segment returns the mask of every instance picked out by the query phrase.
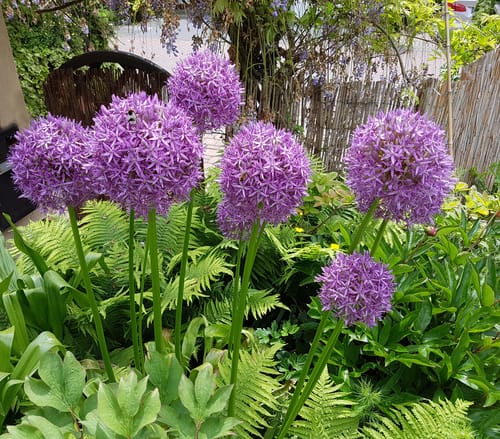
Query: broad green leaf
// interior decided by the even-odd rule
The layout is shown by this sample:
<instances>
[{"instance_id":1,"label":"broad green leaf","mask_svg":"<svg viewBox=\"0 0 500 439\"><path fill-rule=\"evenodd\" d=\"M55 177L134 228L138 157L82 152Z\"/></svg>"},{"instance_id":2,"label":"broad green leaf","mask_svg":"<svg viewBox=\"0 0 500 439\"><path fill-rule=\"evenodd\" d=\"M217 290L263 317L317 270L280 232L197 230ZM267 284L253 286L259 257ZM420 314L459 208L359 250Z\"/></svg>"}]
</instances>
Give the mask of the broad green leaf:
<instances>
[{"instance_id":1,"label":"broad green leaf","mask_svg":"<svg viewBox=\"0 0 500 439\"><path fill-rule=\"evenodd\" d=\"M194 353L196 345L196 340L198 336L200 327L206 322L202 317L197 317L191 320L185 333L183 337L182 344L182 354L183 358L188 360Z\"/></svg>"},{"instance_id":2,"label":"broad green leaf","mask_svg":"<svg viewBox=\"0 0 500 439\"><path fill-rule=\"evenodd\" d=\"M141 402L140 401L139 409L133 421L133 428L131 434L132 437L135 437L143 428L152 423L156 420L161 407L161 402L159 394L158 389L154 389L153 391L147 393ZM146 379L141 380L145 381Z\"/></svg>"},{"instance_id":3,"label":"broad green leaf","mask_svg":"<svg viewBox=\"0 0 500 439\"><path fill-rule=\"evenodd\" d=\"M82 394L85 383L85 371L76 359L72 353L68 351L65 356L64 362L60 359L59 355L55 353L49 352L41 357L38 372L41 380L30 379L25 382L25 390L29 398L36 404L40 406L47 406L52 407L62 412L71 412L77 407L82 397Z\"/></svg>"},{"instance_id":4,"label":"broad green leaf","mask_svg":"<svg viewBox=\"0 0 500 439\"><path fill-rule=\"evenodd\" d=\"M21 424L16 426L10 426L7 428L8 432L5 439L46 439L42 433L35 427L30 425L25 424Z\"/></svg>"},{"instance_id":5,"label":"broad green leaf","mask_svg":"<svg viewBox=\"0 0 500 439\"><path fill-rule=\"evenodd\" d=\"M10 360L11 353L14 337L15 327L10 327L0 332L0 372L12 372L12 366Z\"/></svg>"},{"instance_id":6,"label":"broad green leaf","mask_svg":"<svg viewBox=\"0 0 500 439\"><path fill-rule=\"evenodd\" d=\"M100 422L117 434L128 437L129 435L131 424L131 420L124 417L114 392L113 388L117 389L117 385L106 385L100 382L98 393L98 405L97 410Z\"/></svg>"},{"instance_id":7,"label":"broad green leaf","mask_svg":"<svg viewBox=\"0 0 500 439\"><path fill-rule=\"evenodd\" d=\"M27 347L29 343L29 339L23 311L16 292L4 293L2 297L4 307L12 326L16 327L14 336L13 349L18 353L22 353Z\"/></svg>"},{"instance_id":8,"label":"broad green leaf","mask_svg":"<svg viewBox=\"0 0 500 439\"><path fill-rule=\"evenodd\" d=\"M56 272L52 270L48 270L44 275L44 282L48 305L48 317L51 329L57 337L62 338L63 336L63 323L67 315L66 303L64 293L67 293L70 287L64 279Z\"/></svg>"},{"instance_id":9,"label":"broad green leaf","mask_svg":"<svg viewBox=\"0 0 500 439\"><path fill-rule=\"evenodd\" d=\"M206 411L207 417L217 413L223 411L226 407L229 401L233 386L232 385L228 385L218 389L214 394L209 403L206 407Z\"/></svg>"},{"instance_id":10,"label":"broad green leaf","mask_svg":"<svg viewBox=\"0 0 500 439\"><path fill-rule=\"evenodd\" d=\"M26 376L31 375L36 369L39 363L40 358L45 352L59 350L63 350L63 346L53 334L49 332L42 332L29 344L16 365L12 373L12 378L17 379L24 380Z\"/></svg>"},{"instance_id":11,"label":"broad green leaf","mask_svg":"<svg viewBox=\"0 0 500 439\"><path fill-rule=\"evenodd\" d=\"M410 367L414 364L422 366L431 367L438 367L437 363L434 362L423 356L419 354L402 353L398 353L398 354L386 360L386 366L393 362L399 362L409 367Z\"/></svg>"},{"instance_id":12,"label":"broad green leaf","mask_svg":"<svg viewBox=\"0 0 500 439\"><path fill-rule=\"evenodd\" d=\"M46 418L39 416L30 415L25 418L25 421L29 424L36 427L42 434L45 439L66 439L60 428L49 421Z\"/></svg>"},{"instance_id":13,"label":"broad green leaf","mask_svg":"<svg viewBox=\"0 0 500 439\"><path fill-rule=\"evenodd\" d=\"M138 382L135 372L131 371L128 375L120 379L116 395L117 400L124 417L131 419L135 416L140 407L141 401L145 393L147 385L147 377Z\"/></svg>"},{"instance_id":14,"label":"broad green leaf","mask_svg":"<svg viewBox=\"0 0 500 439\"><path fill-rule=\"evenodd\" d=\"M12 291L16 289L17 278L19 274L14 260L8 251L5 244L5 240L2 234L0 234L0 279L4 279L0 284L0 294L6 291ZM10 279L5 284L4 283L5 279Z\"/></svg>"},{"instance_id":15,"label":"broad green leaf","mask_svg":"<svg viewBox=\"0 0 500 439\"><path fill-rule=\"evenodd\" d=\"M206 420L202 425L200 431L201 434L206 435L207 438L214 439L228 436L232 433L232 429L237 425L242 422L235 418L221 417L214 417Z\"/></svg>"},{"instance_id":16,"label":"broad green leaf","mask_svg":"<svg viewBox=\"0 0 500 439\"><path fill-rule=\"evenodd\" d=\"M193 419L197 420L198 408L195 395L194 389L194 385L190 379L183 375L181 378L179 386L179 397L181 401L184 406L190 413Z\"/></svg>"},{"instance_id":17,"label":"broad green leaf","mask_svg":"<svg viewBox=\"0 0 500 439\"><path fill-rule=\"evenodd\" d=\"M181 378L183 374L183 370L173 353L171 354L163 355L155 351L150 352L150 357L145 363L145 370L152 384L159 389L160 397L163 404L168 405L174 400L178 399L179 392L178 389Z\"/></svg>"},{"instance_id":18,"label":"broad green leaf","mask_svg":"<svg viewBox=\"0 0 500 439\"><path fill-rule=\"evenodd\" d=\"M27 255L33 262L40 274L44 274L48 269L47 265L45 261L41 255L32 248L26 244L24 240L18 230L15 224L13 223L11 218L8 214L4 213L4 216L12 229L14 237L14 241L16 246L19 250Z\"/></svg>"},{"instance_id":19,"label":"broad green leaf","mask_svg":"<svg viewBox=\"0 0 500 439\"><path fill-rule=\"evenodd\" d=\"M198 373L195 380L194 387L195 397L197 402L200 409L204 410L211 396L215 389L216 385L215 378L213 372L213 366L209 363L204 363L196 369Z\"/></svg>"},{"instance_id":20,"label":"broad green leaf","mask_svg":"<svg viewBox=\"0 0 500 439\"><path fill-rule=\"evenodd\" d=\"M414 324L415 329L419 331L424 331L427 327L431 321L432 317L432 304L430 299L426 299L420 304L420 308L416 318Z\"/></svg>"},{"instance_id":21,"label":"broad green leaf","mask_svg":"<svg viewBox=\"0 0 500 439\"><path fill-rule=\"evenodd\" d=\"M491 286L486 283L482 285L481 292L481 302L483 306L493 306L495 302L495 292Z\"/></svg>"}]
</instances>

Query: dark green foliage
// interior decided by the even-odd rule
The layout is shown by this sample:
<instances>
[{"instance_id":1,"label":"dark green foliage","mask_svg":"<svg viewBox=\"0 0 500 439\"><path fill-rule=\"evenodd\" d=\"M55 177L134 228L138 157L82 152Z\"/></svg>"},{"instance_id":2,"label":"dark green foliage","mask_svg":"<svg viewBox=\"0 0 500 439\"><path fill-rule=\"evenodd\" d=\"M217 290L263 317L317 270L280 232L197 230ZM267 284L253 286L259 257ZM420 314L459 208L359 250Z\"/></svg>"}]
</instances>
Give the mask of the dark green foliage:
<instances>
[{"instance_id":1,"label":"dark green foliage","mask_svg":"<svg viewBox=\"0 0 500 439\"><path fill-rule=\"evenodd\" d=\"M459 400L454 403L449 401L430 402L413 404L407 407L403 406L393 409L388 417L379 417L378 424L362 428L363 437L370 439L399 439L422 438L445 439L455 438L471 439L476 437L467 416L467 410L471 403Z\"/></svg>"},{"instance_id":2,"label":"dark green foliage","mask_svg":"<svg viewBox=\"0 0 500 439\"><path fill-rule=\"evenodd\" d=\"M91 50L107 48L109 38L113 35L112 24L113 16L96 1L80 2L77 6L65 9L63 14L45 13L38 13L27 4L19 2L15 18L11 20L5 20L16 65L28 111L33 117L46 114L46 110L41 86L51 70L58 67L64 62L75 55ZM9 2L2 2L2 14L9 6ZM84 22L88 27L88 36L83 32Z\"/></svg>"}]
</instances>

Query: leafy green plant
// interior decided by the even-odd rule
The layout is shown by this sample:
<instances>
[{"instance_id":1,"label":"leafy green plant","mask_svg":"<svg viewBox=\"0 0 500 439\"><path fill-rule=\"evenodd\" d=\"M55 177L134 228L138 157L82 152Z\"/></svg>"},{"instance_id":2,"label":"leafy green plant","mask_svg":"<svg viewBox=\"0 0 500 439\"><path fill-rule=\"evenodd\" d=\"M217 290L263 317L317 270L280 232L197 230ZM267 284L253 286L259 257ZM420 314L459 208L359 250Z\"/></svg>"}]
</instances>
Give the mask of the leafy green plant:
<instances>
[{"instance_id":1,"label":"leafy green plant","mask_svg":"<svg viewBox=\"0 0 500 439\"><path fill-rule=\"evenodd\" d=\"M459 400L455 402L444 400L437 402L432 401L413 404L408 407L402 406L392 410L390 416L384 417L380 416L376 425L364 427L361 431L366 438L374 439L391 438L395 439L404 438L419 438L426 437L440 439L457 438L476 438L467 415L467 410L471 403Z\"/></svg>"},{"instance_id":2,"label":"leafy green plant","mask_svg":"<svg viewBox=\"0 0 500 439\"><path fill-rule=\"evenodd\" d=\"M301 419L294 422L290 430L291 433L300 438L309 438L326 439L338 437L342 434L348 434L356 431L358 427L359 415L353 408L354 403L347 393L340 391L341 385L334 385L328 375L327 371L324 370L309 398L299 413Z\"/></svg>"}]
</instances>

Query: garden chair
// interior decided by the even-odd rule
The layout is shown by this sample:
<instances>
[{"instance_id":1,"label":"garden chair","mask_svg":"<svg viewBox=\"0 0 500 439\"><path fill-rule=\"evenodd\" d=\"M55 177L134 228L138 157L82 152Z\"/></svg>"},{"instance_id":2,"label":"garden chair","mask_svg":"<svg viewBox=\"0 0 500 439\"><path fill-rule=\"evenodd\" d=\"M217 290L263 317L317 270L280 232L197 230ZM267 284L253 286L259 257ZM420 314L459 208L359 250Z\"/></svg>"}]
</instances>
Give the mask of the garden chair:
<instances>
[{"instance_id":1,"label":"garden chair","mask_svg":"<svg viewBox=\"0 0 500 439\"><path fill-rule=\"evenodd\" d=\"M44 97L48 111L54 115L65 116L79 121L86 125L91 125L94 114L100 109L101 105L110 104L112 95L125 96L132 92L143 91L150 95L156 94L161 98L166 99L166 82L170 75L168 71L154 63L137 55L125 52L108 50L84 53L71 59L49 74L43 86Z\"/></svg>"}]
</instances>

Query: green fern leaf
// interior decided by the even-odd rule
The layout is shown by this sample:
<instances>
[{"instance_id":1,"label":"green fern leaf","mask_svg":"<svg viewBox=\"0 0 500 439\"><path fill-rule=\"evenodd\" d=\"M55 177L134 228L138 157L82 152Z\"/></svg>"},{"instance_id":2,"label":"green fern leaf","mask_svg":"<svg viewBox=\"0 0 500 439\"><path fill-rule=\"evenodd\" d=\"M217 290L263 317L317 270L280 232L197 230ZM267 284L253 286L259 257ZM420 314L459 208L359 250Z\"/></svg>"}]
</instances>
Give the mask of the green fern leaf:
<instances>
[{"instance_id":1,"label":"green fern leaf","mask_svg":"<svg viewBox=\"0 0 500 439\"><path fill-rule=\"evenodd\" d=\"M423 438L436 439L470 439L475 437L470 420L467 416L467 409L473 403L466 401L458 400L454 403L448 400L444 400L437 402L430 401L417 403L406 406L396 406L388 416L377 416L376 422L362 428L361 432L367 439L419 439Z\"/></svg>"},{"instance_id":2,"label":"green fern leaf","mask_svg":"<svg viewBox=\"0 0 500 439\"><path fill-rule=\"evenodd\" d=\"M341 385L334 386L330 378L326 369L325 369L308 399L299 414L301 419L294 422L291 428L291 432L297 436L304 439L329 439L343 435L347 435L356 431L358 427L359 417L352 409L354 402L344 398L348 395L340 390Z\"/></svg>"},{"instance_id":3,"label":"green fern leaf","mask_svg":"<svg viewBox=\"0 0 500 439\"><path fill-rule=\"evenodd\" d=\"M245 314L247 318L249 313L256 319L259 319L272 310L278 308L288 309L285 305L280 302L279 294L271 294L271 290L261 290L249 289L248 293L247 302L247 306Z\"/></svg>"},{"instance_id":4,"label":"green fern leaf","mask_svg":"<svg viewBox=\"0 0 500 439\"><path fill-rule=\"evenodd\" d=\"M107 251L117 243L124 243L128 241L128 226L129 221L125 212L116 204L109 201L101 201L96 200L87 202L82 210L83 214L81 222L81 229L82 239L92 250L107 254Z\"/></svg>"},{"instance_id":5,"label":"green fern leaf","mask_svg":"<svg viewBox=\"0 0 500 439\"><path fill-rule=\"evenodd\" d=\"M59 215L55 215L40 221L32 222L21 228L22 235L27 244L42 256L48 266L56 270L63 272L69 269L77 269L79 266L74 244L71 228L67 218ZM20 272L26 274L32 274L36 272L36 268L30 258L15 247L10 250Z\"/></svg>"},{"instance_id":6,"label":"green fern leaf","mask_svg":"<svg viewBox=\"0 0 500 439\"><path fill-rule=\"evenodd\" d=\"M205 303L203 309L203 314L209 322L213 324L217 323L230 325L232 321L231 316L232 301L228 298L223 298L218 300L213 299Z\"/></svg>"},{"instance_id":7,"label":"green fern leaf","mask_svg":"<svg viewBox=\"0 0 500 439\"><path fill-rule=\"evenodd\" d=\"M277 351L283 347L278 344L263 350L255 348L251 352L240 351L240 361L238 371L238 379L236 387L236 416L243 422L235 428L236 437L250 439L262 436L261 431L268 427L267 421L278 409L279 405L275 395L280 387L277 380L273 378L277 373L274 367L276 363L273 359ZM220 365L220 385L226 385L230 383L230 361L227 357Z\"/></svg>"}]
</instances>

